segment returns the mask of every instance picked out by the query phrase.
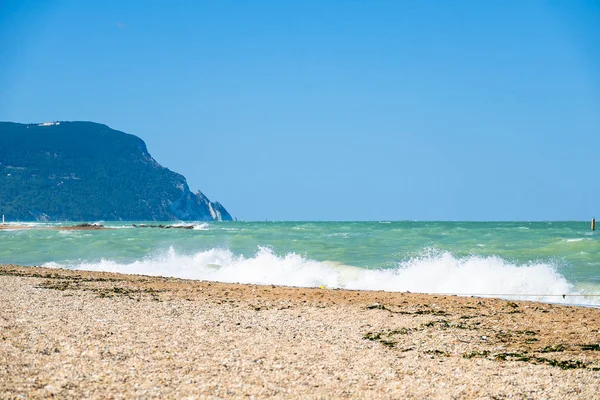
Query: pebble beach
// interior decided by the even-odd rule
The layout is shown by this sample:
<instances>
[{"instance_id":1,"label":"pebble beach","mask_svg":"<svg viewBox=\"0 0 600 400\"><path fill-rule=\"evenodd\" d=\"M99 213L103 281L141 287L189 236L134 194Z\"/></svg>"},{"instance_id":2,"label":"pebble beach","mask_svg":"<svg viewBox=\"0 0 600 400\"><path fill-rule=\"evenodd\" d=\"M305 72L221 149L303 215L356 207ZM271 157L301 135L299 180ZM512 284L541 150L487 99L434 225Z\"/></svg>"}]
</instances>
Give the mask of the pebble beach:
<instances>
[{"instance_id":1,"label":"pebble beach","mask_svg":"<svg viewBox=\"0 0 600 400\"><path fill-rule=\"evenodd\" d=\"M384 292L232 284L123 274L3 265L0 274L0 398L416 398L520 398L597 398L600 385L600 309L497 299Z\"/></svg>"}]
</instances>

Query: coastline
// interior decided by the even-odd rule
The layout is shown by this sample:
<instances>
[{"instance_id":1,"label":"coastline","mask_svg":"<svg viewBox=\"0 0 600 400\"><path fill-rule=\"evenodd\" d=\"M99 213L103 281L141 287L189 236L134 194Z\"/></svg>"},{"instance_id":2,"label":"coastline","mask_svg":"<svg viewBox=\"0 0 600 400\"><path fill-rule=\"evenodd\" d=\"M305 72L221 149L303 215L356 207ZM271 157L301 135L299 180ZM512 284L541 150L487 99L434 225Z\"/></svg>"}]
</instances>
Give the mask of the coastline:
<instances>
[{"instance_id":1,"label":"coastline","mask_svg":"<svg viewBox=\"0 0 600 400\"><path fill-rule=\"evenodd\" d=\"M100 224L83 223L77 225L63 226L45 226L27 225L23 225L0 223L0 230L59 230L63 231L78 230L110 230L115 228L108 227ZM132 224L132 228L149 228L172 229L193 229L195 225L165 225L161 224L157 225L149 224Z\"/></svg>"},{"instance_id":2,"label":"coastline","mask_svg":"<svg viewBox=\"0 0 600 400\"><path fill-rule=\"evenodd\" d=\"M600 309L521 301L421 294L232 284L123 274L0 265L0 305L0 397L46 397L54 395L64 398L126 396L179 398L187 396L231 397L424 398L470 398L514 396L536 398L591 398L596 396L600 378Z\"/></svg>"},{"instance_id":3,"label":"coastline","mask_svg":"<svg viewBox=\"0 0 600 400\"><path fill-rule=\"evenodd\" d=\"M99 225L86 223L77 225L67 226L41 226L29 225L3 224L0 223L0 230L25 230L29 229L34 230L101 230L112 229L102 226L104 225Z\"/></svg>"}]
</instances>

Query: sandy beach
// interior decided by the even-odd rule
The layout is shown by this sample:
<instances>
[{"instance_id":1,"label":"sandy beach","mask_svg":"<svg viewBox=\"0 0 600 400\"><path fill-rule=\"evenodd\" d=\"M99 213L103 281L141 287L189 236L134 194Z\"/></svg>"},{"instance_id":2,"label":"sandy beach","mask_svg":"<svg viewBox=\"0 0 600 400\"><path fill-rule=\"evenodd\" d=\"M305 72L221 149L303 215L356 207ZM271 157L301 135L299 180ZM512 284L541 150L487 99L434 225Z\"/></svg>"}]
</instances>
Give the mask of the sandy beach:
<instances>
[{"instance_id":1,"label":"sandy beach","mask_svg":"<svg viewBox=\"0 0 600 400\"><path fill-rule=\"evenodd\" d=\"M0 398L243 398L528 398L597 398L600 385L600 309L492 299L400 293L295 288L231 284L152 277L4 265L0 269Z\"/></svg>"}]
</instances>

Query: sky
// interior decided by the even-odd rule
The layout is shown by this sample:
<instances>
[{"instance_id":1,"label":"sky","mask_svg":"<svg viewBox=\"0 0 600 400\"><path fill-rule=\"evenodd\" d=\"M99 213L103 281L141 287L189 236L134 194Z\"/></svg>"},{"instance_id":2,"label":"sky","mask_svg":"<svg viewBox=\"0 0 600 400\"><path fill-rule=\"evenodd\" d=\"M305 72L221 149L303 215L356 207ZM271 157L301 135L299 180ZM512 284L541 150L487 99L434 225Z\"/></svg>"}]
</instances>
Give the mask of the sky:
<instances>
[{"instance_id":1,"label":"sky","mask_svg":"<svg viewBox=\"0 0 600 400\"><path fill-rule=\"evenodd\" d=\"M214 201L219 201L240 220L583 220L600 217L600 1L479 1L305 0L291 1L60 1L0 0L0 120L26 123L50 121L94 121L143 138L151 155L162 165L185 176L191 189L199 189Z\"/></svg>"}]
</instances>

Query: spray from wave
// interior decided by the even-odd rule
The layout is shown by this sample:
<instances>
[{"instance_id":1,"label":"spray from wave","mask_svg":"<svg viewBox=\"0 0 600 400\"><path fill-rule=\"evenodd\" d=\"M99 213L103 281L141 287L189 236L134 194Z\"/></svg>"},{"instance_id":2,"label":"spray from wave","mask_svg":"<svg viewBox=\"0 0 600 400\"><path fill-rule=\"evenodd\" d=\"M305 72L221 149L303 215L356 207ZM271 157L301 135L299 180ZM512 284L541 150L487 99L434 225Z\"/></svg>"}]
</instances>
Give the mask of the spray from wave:
<instances>
[{"instance_id":1,"label":"spray from wave","mask_svg":"<svg viewBox=\"0 0 600 400\"><path fill-rule=\"evenodd\" d=\"M131 263L118 263L111 260L67 266L50 263L47 267L67 267L76 269L162 276L236 283L271 284L288 286L340 288L363 290L377 290L486 296L516 299L588 305L600 305L597 297L585 297L549 263L534 263L519 265L508 262L499 257L483 257L477 256L457 257L448 252L427 252L423 255L400 263L393 269L368 269L345 265L334 261L317 261L305 258L295 253L279 256L267 247L259 247L253 258L236 255L225 249L213 249L190 255L178 254L172 247L167 251L149 258Z\"/></svg>"}]
</instances>

